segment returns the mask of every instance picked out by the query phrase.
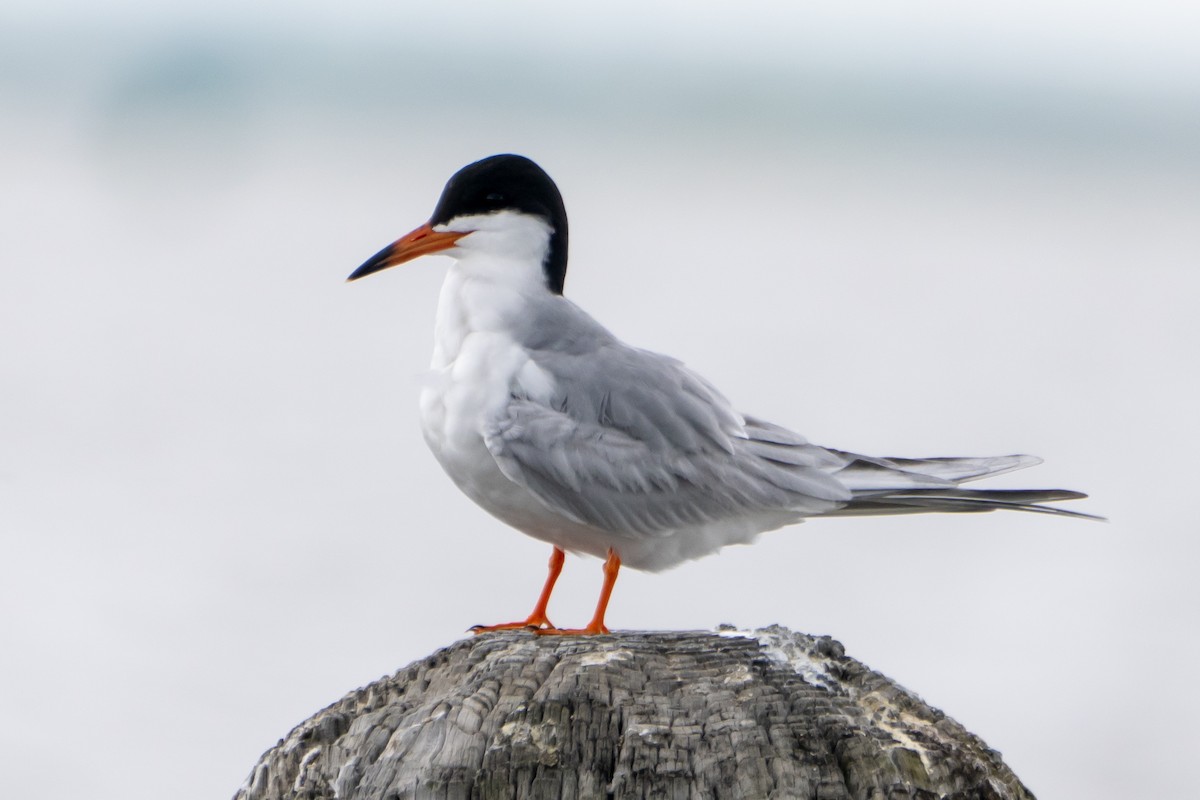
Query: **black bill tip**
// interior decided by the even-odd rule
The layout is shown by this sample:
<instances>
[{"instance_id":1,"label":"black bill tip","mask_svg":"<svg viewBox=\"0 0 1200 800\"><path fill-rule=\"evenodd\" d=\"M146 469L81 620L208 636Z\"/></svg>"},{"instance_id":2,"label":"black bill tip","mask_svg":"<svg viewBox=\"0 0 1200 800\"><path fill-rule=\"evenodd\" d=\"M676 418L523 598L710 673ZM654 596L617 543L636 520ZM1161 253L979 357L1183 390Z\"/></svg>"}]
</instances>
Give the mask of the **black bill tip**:
<instances>
[{"instance_id":1,"label":"black bill tip","mask_svg":"<svg viewBox=\"0 0 1200 800\"><path fill-rule=\"evenodd\" d=\"M396 263L393 259L395 252L396 246L393 242L382 249L366 261L347 277L346 282L352 282L371 274L384 270Z\"/></svg>"}]
</instances>

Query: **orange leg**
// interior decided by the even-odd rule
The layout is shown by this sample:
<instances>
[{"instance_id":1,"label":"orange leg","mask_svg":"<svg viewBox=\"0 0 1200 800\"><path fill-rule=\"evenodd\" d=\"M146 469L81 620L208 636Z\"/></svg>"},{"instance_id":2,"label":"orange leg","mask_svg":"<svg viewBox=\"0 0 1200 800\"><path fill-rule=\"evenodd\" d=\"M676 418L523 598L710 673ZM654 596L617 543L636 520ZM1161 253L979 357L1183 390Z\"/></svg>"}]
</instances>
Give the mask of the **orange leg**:
<instances>
[{"instance_id":1,"label":"orange leg","mask_svg":"<svg viewBox=\"0 0 1200 800\"><path fill-rule=\"evenodd\" d=\"M487 626L477 625L469 629L476 634L501 630L528 628L543 629L554 629L553 625L546 616L546 610L552 591L564 565L565 557L564 551L558 547L554 547L549 563L549 573L536 605L533 611L526 620Z\"/></svg>"},{"instance_id":2,"label":"orange leg","mask_svg":"<svg viewBox=\"0 0 1200 800\"><path fill-rule=\"evenodd\" d=\"M554 635L591 634L605 634L610 632L604 623L605 612L617 578L621 564L620 558L614 549L609 548L608 555L603 567L604 575L604 581L593 618L585 628L579 629L559 629L555 628L539 629L536 633Z\"/></svg>"}]
</instances>

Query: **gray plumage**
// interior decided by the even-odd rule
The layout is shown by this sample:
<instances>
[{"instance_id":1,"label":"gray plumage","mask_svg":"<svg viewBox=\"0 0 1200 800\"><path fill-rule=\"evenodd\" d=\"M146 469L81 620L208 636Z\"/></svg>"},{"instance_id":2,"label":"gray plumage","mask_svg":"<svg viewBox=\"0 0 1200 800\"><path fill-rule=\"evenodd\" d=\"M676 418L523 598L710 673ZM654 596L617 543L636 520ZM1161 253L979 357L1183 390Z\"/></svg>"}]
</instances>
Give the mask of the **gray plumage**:
<instances>
[{"instance_id":1,"label":"gray plumage","mask_svg":"<svg viewBox=\"0 0 1200 800\"><path fill-rule=\"evenodd\" d=\"M978 490L958 488L960 483L1035 465L1041 459L1020 455L979 458L877 458L821 447L782 427L738 413L713 386L675 359L624 345L567 300L558 296L545 314L533 314L515 332L533 364L552 379L553 391L540 399L514 389L505 408L484 428L484 442L505 476L532 492L539 500L572 521L621 536L670 537L696 527L755 518L765 530L813 516L987 511L1005 509L1088 516L1040 504L1084 495L1060 490ZM575 333L566 344L553 333L563 330Z\"/></svg>"}]
</instances>

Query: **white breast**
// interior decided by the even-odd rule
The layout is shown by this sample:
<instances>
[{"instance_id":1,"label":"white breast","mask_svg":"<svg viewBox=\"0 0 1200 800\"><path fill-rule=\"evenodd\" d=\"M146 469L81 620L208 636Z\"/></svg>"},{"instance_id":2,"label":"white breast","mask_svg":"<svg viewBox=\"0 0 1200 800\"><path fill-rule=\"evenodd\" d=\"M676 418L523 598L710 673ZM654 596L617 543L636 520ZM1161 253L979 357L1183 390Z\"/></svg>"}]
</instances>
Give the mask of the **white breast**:
<instances>
[{"instance_id":1,"label":"white breast","mask_svg":"<svg viewBox=\"0 0 1200 800\"><path fill-rule=\"evenodd\" d=\"M471 333L463 338L458 358L443 367L434 369L434 377L421 394L422 428L427 444L449 475L466 494L486 509L497 515L514 501L514 494L527 494L502 475L486 447L481 433L488 420L501 413L523 367L521 350L502 335L493 333ZM525 498L518 498L522 506Z\"/></svg>"},{"instance_id":2,"label":"white breast","mask_svg":"<svg viewBox=\"0 0 1200 800\"><path fill-rule=\"evenodd\" d=\"M448 475L467 496L499 519L533 536L558 544L563 520L529 492L503 475L484 443L482 432L491 420L503 413L512 394L547 402L554 389L553 379L535 364L514 334L532 302L549 302L549 295L543 287L536 287L541 296L525 291L524 281L512 281L511 271L493 263L493 269L482 269L477 259L463 259L452 268L441 291L430 380L421 395L421 421L426 442Z\"/></svg>"}]
</instances>

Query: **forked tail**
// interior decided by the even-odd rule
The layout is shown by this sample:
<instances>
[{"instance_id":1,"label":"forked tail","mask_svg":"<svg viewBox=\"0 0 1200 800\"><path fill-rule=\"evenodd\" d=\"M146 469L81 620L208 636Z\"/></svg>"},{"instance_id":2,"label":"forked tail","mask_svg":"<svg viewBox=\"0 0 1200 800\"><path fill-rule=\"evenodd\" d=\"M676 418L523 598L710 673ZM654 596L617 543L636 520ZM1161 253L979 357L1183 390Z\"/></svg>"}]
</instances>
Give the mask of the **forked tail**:
<instances>
[{"instance_id":1,"label":"forked tail","mask_svg":"<svg viewBox=\"0 0 1200 800\"><path fill-rule=\"evenodd\" d=\"M933 458L927 459L877 458L842 452L837 452L850 462L834 474L854 493L851 502L822 516L852 516L947 512L962 513L1011 510L1060 515L1104 521L1103 517L1046 505L1045 503L1086 498L1087 494L1063 489L978 489L960 488L961 483L1008 472L1041 463L1041 459L1033 456L1019 455L978 458Z\"/></svg>"}]
</instances>

